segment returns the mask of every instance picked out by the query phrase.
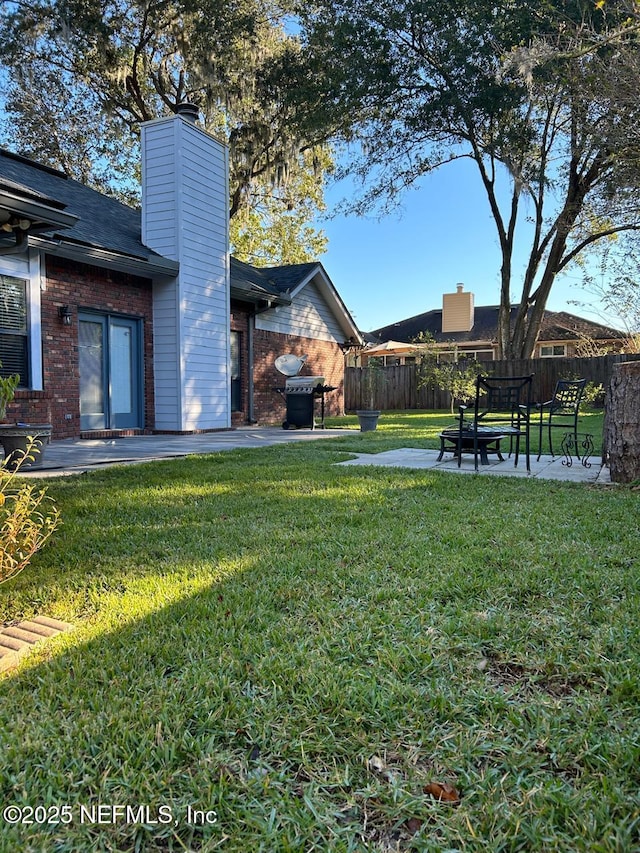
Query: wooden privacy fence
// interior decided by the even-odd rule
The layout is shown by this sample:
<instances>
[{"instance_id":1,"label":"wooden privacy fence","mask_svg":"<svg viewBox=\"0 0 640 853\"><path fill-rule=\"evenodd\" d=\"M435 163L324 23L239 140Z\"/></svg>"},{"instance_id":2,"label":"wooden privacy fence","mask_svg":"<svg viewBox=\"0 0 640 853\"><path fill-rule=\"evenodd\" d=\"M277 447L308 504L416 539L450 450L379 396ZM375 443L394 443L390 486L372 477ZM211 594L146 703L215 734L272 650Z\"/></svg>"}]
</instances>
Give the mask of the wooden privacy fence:
<instances>
[{"instance_id":1,"label":"wooden privacy fence","mask_svg":"<svg viewBox=\"0 0 640 853\"><path fill-rule=\"evenodd\" d=\"M416 364L398 366L363 368L345 367L345 411L374 408L382 410L447 409L451 406L449 393L438 388L427 386L417 389ZM585 378L607 391L614 365L620 362L640 359L640 354L613 354L604 356L585 358L547 358L541 359L481 362L483 372L496 376L516 376L534 374L533 385L533 401L545 401L551 398L556 383L559 378Z\"/></svg>"}]
</instances>

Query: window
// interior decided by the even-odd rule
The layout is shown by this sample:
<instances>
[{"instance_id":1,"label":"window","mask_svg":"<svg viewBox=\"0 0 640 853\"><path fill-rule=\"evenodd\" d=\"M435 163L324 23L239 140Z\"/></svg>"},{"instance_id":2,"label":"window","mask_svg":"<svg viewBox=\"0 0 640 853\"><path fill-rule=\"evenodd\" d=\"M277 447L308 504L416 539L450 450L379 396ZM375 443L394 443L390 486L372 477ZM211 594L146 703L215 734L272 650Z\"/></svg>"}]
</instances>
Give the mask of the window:
<instances>
[{"instance_id":1,"label":"window","mask_svg":"<svg viewBox=\"0 0 640 853\"><path fill-rule=\"evenodd\" d=\"M540 356L544 358L547 357L564 357L566 354L566 345L540 345Z\"/></svg>"},{"instance_id":2,"label":"window","mask_svg":"<svg viewBox=\"0 0 640 853\"><path fill-rule=\"evenodd\" d=\"M494 351L491 349L480 349L473 351L466 352L463 354L467 357L471 357L480 362L485 361L494 361Z\"/></svg>"},{"instance_id":3,"label":"window","mask_svg":"<svg viewBox=\"0 0 640 853\"><path fill-rule=\"evenodd\" d=\"M465 359L480 361L494 361L494 355L493 350L489 349L460 349L449 351L445 350L438 353L438 362L449 362L462 361Z\"/></svg>"},{"instance_id":4,"label":"window","mask_svg":"<svg viewBox=\"0 0 640 853\"><path fill-rule=\"evenodd\" d=\"M3 365L0 369L1 375L6 376L16 373L20 374L20 386L29 386L28 330L27 317L27 282L23 279L4 275L0 275L0 361Z\"/></svg>"}]
</instances>

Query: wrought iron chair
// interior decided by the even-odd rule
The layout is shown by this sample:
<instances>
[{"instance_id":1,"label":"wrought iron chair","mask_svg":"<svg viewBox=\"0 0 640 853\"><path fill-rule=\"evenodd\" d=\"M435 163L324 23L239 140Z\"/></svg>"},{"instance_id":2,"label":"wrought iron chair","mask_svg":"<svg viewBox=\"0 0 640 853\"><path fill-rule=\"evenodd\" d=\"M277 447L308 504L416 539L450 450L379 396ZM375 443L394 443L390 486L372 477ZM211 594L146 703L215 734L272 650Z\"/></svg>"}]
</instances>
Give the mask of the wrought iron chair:
<instances>
[{"instance_id":1,"label":"wrought iron chair","mask_svg":"<svg viewBox=\"0 0 640 853\"><path fill-rule=\"evenodd\" d=\"M520 438L524 437L527 472L530 472L530 428L532 404L532 386L533 374L527 376L511 377L478 376L476 380L476 392L472 420L465 419L466 406L460 406L458 450L458 466L464 442L468 444L469 452L473 453L476 472L481 451L482 439L495 432L495 438L510 438L510 456L515 445L515 459L514 466L518 465L520 450Z\"/></svg>"},{"instance_id":2,"label":"wrought iron chair","mask_svg":"<svg viewBox=\"0 0 640 853\"><path fill-rule=\"evenodd\" d=\"M539 437L538 460L541 456L543 428L546 422L551 455L555 456L552 444L552 429L564 428L565 432L572 431L577 458L580 459L577 432L577 427L579 408L584 392L587 381L586 379L574 380L559 379L557 383L551 400L535 405L540 412L539 427Z\"/></svg>"}]
</instances>

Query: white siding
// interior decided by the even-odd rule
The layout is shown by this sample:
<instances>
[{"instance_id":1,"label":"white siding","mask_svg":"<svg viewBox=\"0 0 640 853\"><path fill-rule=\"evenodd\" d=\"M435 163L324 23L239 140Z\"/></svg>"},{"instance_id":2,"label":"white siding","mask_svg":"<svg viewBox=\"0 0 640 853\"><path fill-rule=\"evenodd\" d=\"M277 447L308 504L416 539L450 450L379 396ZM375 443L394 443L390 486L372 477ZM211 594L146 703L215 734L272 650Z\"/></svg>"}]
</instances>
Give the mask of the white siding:
<instances>
[{"instance_id":1,"label":"white siding","mask_svg":"<svg viewBox=\"0 0 640 853\"><path fill-rule=\"evenodd\" d=\"M225 146L180 115L143 124L143 243L167 257L180 261L180 272L177 279L154 287L154 360L156 383L156 428L181 431L230 427L228 205L227 151Z\"/></svg>"},{"instance_id":2,"label":"white siding","mask_svg":"<svg viewBox=\"0 0 640 853\"><path fill-rule=\"evenodd\" d=\"M284 334L288 334L327 341L343 340L345 336L335 316L315 283L311 282L298 293L290 306L281 306L258 315L255 320L257 329Z\"/></svg>"},{"instance_id":3,"label":"white siding","mask_svg":"<svg viewBox=\"0 0 640 853\"><path fill-rule=\"evenodd\" d=\"M181 421L181 405L178 332L179 328L178 289L177 279L154 285L153 300L154 356L155 398L155 425L157 429L168 429L177 430Z\"/></svg>"}]
</instances>

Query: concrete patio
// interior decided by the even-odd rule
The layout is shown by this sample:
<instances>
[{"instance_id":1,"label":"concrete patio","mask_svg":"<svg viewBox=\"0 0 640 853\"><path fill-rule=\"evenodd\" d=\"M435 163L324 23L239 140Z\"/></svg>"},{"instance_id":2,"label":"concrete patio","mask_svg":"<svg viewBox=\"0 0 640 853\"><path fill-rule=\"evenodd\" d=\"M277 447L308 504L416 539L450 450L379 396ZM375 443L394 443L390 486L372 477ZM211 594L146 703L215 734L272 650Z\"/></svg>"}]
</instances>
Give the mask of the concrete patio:
<instances>
[{"instance_id":1,"label":"concrete patio","mask_svg":"<svg viewBox=\"0 0 640 853\"><path fill-rule=\"evenodd\" d=\"M349 431L342 429L316 429L284 430L279 427L245 427L232 430L192 435L153 435L105 439L53 441L46 447L42 464L21 472L29 478L42 478L73 475L111 465L128 464L200 454L214 453L241 448L253 448L347 436ZM534 454L531 458L531 475L527 474L524 459L515 467L512 459L506 458L503 462L491 457L490 464L481 466L479 476L494 475L605 484L610 482L608 467L603 467L599 457L590 457L590 467L586 467L573 457L571 466L566 465L565 456L543 456L538 462ZM475 474L472 456L464 454L461 467L457 466L457 460L449 453L439 462L437 450L402 448L378 453L358 453L355 458L338 464L345 466L371 465L445 471L466 474Z\"/></svg>"},{"instance_id":2,"label":"concrete patio","mask_svg":"<svg viewBox=\"0 0 640 853\"><path fill-rule=\"evenodd\" d=\"M494 458L490 458L489 464L479 466L478 476L495 475L513 477L530 477L538 479L558 480L575 482L610 484L609 469L602 465L601 457L589 457L587 468L573 456L569 467L564 456L542 456L538 462L534 454L530 461L531 473L527 474L525 458L521 456L517 467L514 466L514 460L505 456L504 462ZM447 454L439 461L439 451L410 448L403 448L375 454L358 454L357 458L340 463L345 466L375 465L379 466L434 470L465 474L475 474L475 468L472 454L463 455L461 466L452 454Z\"/></svg>"},{"instance_id":3,"label":"concrete patio","mask_svg":"<svg viewBox=\"0 0 640 853\"><path fill-rule=\"evenodd\" d=\"M111 465L137 463L245 448L255 448L287 443L345 436L345 430L318 429L284 430L280 427L242 427L237 429L185 435L163 434L119 437L106 439L75 439L52 441L46 446L42 462L20 473L31 478L39 478L77 474Z\"/></svg>"}]
</instances>

